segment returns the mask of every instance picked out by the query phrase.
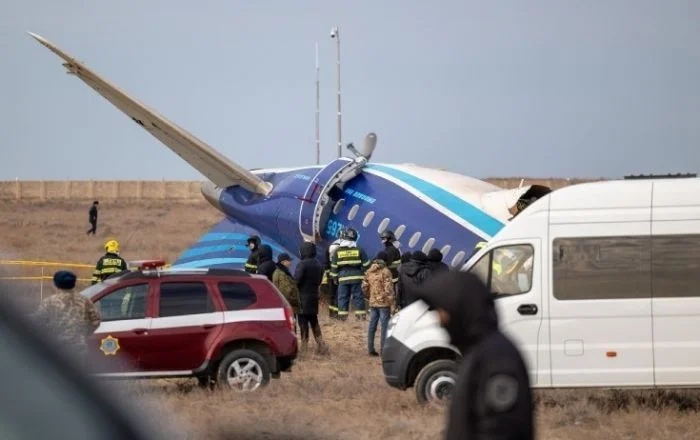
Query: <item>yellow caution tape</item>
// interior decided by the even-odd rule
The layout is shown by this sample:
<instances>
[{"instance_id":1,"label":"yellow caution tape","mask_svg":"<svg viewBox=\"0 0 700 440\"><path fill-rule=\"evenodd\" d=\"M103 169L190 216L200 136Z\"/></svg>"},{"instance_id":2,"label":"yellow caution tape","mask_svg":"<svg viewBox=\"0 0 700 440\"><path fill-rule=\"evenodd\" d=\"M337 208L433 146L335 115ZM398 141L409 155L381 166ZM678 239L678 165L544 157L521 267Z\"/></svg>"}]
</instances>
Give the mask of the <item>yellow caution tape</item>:
<instances>
[{"instance_id":1,"label":"yellow caution tape","mask_svg":"<svg viewBox=\"0 0 700 440\"><path fill-rule=\"evenodd\" d=\"M94 265L75 263L51 262L38 261L20 260L0 260L0 265L13 265L36 266L46 266L63 267L86 268L94 268Z\"/></svg>"}]
</instances>

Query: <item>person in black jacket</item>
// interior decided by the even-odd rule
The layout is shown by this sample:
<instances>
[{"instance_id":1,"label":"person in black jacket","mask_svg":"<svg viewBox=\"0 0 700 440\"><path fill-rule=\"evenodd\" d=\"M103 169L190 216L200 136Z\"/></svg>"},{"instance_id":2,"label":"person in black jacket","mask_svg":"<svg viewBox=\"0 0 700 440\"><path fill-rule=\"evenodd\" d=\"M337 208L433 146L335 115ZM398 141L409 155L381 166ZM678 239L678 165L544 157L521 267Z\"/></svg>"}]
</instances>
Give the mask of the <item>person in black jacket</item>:
<instances>
[{"instance_id":1,"label":"person in black jacket","mask_svg":"<svg viewBox=\"0 0 700 440\"><path fill-rule=\"evenodd\" d=\"M460 271L445 271L434 276L415 291L416 299L421 299L437 312L442 325L450 336L451 343L461 351L463 357L458 370L458 377L451 399L446 440L471 439L509 439L528 440L534 438L533 405L527 368L518 350L510 340L500 332L493 297L486 285L473 274Z\"/></svg>"},{"instance_id":2,"label":"person in black jacket","mask_svg":"<svg viewBox=\"0 0 700 440\"><path fill-rule=\"evenodd\" d=\"M427 259L427 265L430 270L431 274L433 274L445 270L449 270L449 266L442 261L444 255L437 248L433 248L428 252Z\"/></svg>"},{"instance_id":3,"label":"person in black jacket","mask_svg":"<svg viewBox=\"0 0 700 440\"><path fill-rule=\"evenodd\" d=\"M381 233L380 237L385 247L384 252L386 252L388 259L387 265L392 274L392 280L395 288L398 281L398 267L402 261L401 259L402 255L399 249L394 244L396 238L392 230L386 230ZM376 259L380 259L377 254Z\"/></svg>"},{"instance_id":4,"label":"person in black jacket","mask_svg":"<svg viewBox=\"0 0 700 440\"><path fill-rule=\"evenodd\" d=\"M301 350L305 352L308 346L309 332L309 327L311 327L316 343L316 353L325 354L328 352L328 347L323 339L318 319L319 301L319 290L323 275L323 268L316 258L317 252L316 246L313 243L304 241L300 247L300 252L301 260L296 268L294 277L299 288L300 306L300 311L298 315L298 319L301 333Z\"/></svg>"},{"instance_id":5,"label":"person in black jacket","mask_svg":"<svg viewBox=\"0 0 700 440\"><path fill-rule=\"evenodd\" d=\"M400 265L399 276L399 280L397 284L397 299L396 303L399 308L404 308L416 300L414 294L415 288L422 284L429 274L429 270L427 266L427 256L420 250L411 253L408 261Z\"/></svg>"},{"instance_id":6,"label":"person in black jacket","mask_svg":"<svg viewBox=\"0 0 700 440\"><path fill-rule=\"evenodd\" d=\"M257 273L265 275L271 282L272 280L273 274L276 268L276 264L273 260L273 252L271 247L266 244L262 244L259 249L257 267Z\"/></svg>"},{"instance_id":7,"label":"person in black jacket","mask_svg":"<svg viewBox=\"0 0 700 440\"><path fill-rule=\"evenodd\" d=\"M98 215L98 209L99 201L94 201L89 211L89 223L91 224L91 228L87 230L87 235L95 235L96 231Z\"/></svg>"}]
</instances>

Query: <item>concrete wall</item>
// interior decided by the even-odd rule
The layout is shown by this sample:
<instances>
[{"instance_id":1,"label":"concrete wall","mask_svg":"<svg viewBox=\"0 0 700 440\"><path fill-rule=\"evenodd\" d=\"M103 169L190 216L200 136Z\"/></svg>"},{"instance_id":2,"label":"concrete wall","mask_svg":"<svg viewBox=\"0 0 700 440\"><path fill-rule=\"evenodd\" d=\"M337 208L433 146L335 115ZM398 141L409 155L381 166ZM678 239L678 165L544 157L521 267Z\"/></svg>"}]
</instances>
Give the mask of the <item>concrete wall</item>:
<instances>
[{"instance_id":1,"label":"concrete wall","mask_svg":"<svg viewBox=\"0 0 700 440\"><path fill-rule=\"evenodd\" d=\"M185 200L202 199L200 191L200 183L196 181L0 181L0 200L102 200L131 199L135 200L146 199L174 199Z\"/></svg>"},{"instance_id":2,"label":"concrete wall","mask_svg":"<svg viewBox=\"0 0 700 440\"><path fill-rule=\"evenodd\" d=\"M114 200L118 199L129 200L153 199L202 200L202 196L200 192L200 182L196 181L0 181L0 200L94 200ZM556 189L561 187L595 179L550 179L526 178L525 184L542 184ZM520 178L489 178L485 180L505 188L514 188L520 184Z\"/></svg>"}]
</instances>

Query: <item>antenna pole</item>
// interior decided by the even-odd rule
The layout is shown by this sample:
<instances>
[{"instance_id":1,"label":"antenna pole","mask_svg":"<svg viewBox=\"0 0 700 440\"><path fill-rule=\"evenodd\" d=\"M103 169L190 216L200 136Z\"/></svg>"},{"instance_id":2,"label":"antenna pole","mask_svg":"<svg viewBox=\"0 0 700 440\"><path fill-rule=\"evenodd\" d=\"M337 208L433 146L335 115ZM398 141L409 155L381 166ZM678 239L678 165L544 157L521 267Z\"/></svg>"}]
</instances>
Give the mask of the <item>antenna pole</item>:
<instances>
[{"instance_id":1,"label":"antenna pole","mask_svg":"<svg viewBox=\"0 0 700 440\"><path fill-rule=\"evenodd\" d=\"M332 29L331 34L331 38L336 38L336 70L337 92L337 139L338 157L342 157L342 147L341 124L341 94L340 71L340 38L339 27L337 26Z\"/></svg>"},{"instance_id":2,"label":"antenna pole","mask_svg":"<svg viewBox=\"0 0 700 440\"><path fill-rule=\"evenodd\" d=\"M316 41L315 47L315 51L316 85L316 121L315 119L316 128L316 165L320 164L320 78L319 71L320 73L319 61L318 48L318 44Z\"/></svg>"}]
</instances>

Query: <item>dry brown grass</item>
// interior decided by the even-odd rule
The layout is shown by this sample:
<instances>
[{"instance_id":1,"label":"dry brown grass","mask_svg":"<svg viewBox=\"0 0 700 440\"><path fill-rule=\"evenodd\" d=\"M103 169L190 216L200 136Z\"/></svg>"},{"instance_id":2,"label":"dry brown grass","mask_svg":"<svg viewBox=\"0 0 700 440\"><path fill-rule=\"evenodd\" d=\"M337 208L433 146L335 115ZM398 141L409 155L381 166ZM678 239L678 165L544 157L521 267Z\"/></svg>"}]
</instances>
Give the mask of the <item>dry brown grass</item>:
<instances>
[{"instance_id":1,"label":"dry brown grass","mask_svg":"<svg viewBox=\"0 0 700 440\"><path fill-rule=\"evenodd\" d=\"M445 410L435 407L419 408L412 391L403 392L390 388L384 381L379 360L365 355L365 323L329 321L324 313L320 318L324 334L332 349L329 359L310 355L300 358L293 371L258 393L242 395L224 391L201 390L193 380L162 380L119 383L135 398L155 404L161 412L151 420L157 428L171 428L177 424L182 438L245 438L430 439L440 438L445 419ZM102 203L97 237L86 237L88 204L54 203L0 202L0 258L16 257L93 263L101 255L104 239L114 237L121 241L123 255L131 259L161 257L171 260L217 221L221 215L205 203L152 202L148 203ZM700 439L700 420L695 410L700 409L700 394L692 391L632 391L535 391L538 439ZM21 284L28 297L36 295L36 285ZM5 272L19 270L4 267Z\"/></svg>"}]
</instances>

